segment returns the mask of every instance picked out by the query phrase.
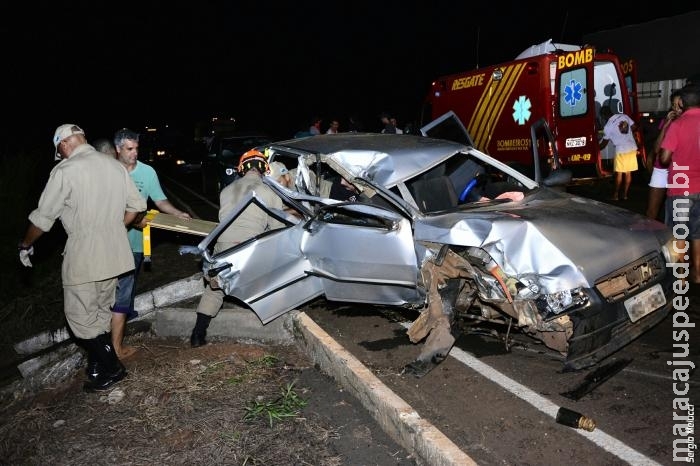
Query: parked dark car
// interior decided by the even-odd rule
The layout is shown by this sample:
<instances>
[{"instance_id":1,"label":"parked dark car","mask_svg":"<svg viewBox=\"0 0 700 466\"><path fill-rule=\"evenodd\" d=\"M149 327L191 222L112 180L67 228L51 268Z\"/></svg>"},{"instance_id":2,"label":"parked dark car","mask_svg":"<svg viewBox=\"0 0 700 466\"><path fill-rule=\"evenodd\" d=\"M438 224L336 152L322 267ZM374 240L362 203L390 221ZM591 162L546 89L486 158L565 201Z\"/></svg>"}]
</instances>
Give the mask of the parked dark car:
<instances>
[{"instance_id":1,"label":"parked dark car","mask_svg":"<svg viewBox=\"0 0 700 466\"><path fill-rule=\"evenodd\" d=\"M144 142L140 144L139 151L139 158L152 165L160 172L167 173L173 175L182 175L199 174L202 168L203 161L206 159L208 151L207 147L205 143L192 140L181 136L180 138L160 139L149 140L144 137Z\"/></svg>"},{"instance_id":2,"label":"parked dark car","mask_svg":"<svg viewBox=\"0 0 700 466\"><path fill-rule=\"evenodd\" d=\"M242 154L251 149L268 144L273 140L263 133L243 133L224 137L214 136L209 144L208 154L203 164L202 175L202 188L205 193L219 192L238 177L237 167Z\"/></svg>"},{"instance_id":3,"label":"parked dark car","mask_svg":"<svg viewBox=\"0 0 700 466\"><path fill-rule=\"evenodd\" d=\"M175 147L171 150L170 167L173 172L177 174L196 174L201 173L202 165L207 156L207 148L205 144L201 142L193 142L195 141Z\"/></svg>"}]
</instances>

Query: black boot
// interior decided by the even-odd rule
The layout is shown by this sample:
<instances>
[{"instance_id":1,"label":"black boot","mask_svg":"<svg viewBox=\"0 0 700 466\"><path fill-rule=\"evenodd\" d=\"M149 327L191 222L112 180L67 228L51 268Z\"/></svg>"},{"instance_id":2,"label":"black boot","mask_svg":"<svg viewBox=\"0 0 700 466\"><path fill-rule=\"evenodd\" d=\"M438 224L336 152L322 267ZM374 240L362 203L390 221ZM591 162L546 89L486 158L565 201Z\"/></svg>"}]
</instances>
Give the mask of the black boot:
<instances>
[{"instance_id":1,"label":"black boot","mask_svg":"<svg viewBox=\"0 0 700 466\"><path fill-rule=\"evenodd\" d=\"M78 345L84 349L87 355L87 365L85 371L88 380L94 380L98 377L100 370L99 360L97 358L94 351L91 347L89 340L77 339L77 337L74 337Z\"/></svg>"},{"instance_id":2,"label":"black boot","mask_svg":"<svg viewBox=\"0 0 700 466\"><path fill-rule=\"evenodd\" d=\"M126 369L117 357L112 346L110 338L108 334L102 334L96 338L84 341L89 353L93 353L93 360L97 361L97 371L93 374L88 376L88 380L84 383L83 388L85 392L94 392L105 391L124 378L127 374Z\"/></svg>"},{"instance_id":3,"label":"black boot","mask_svg":"<svg viewBox=\"0 0 700 466\"><path fill-rule=\"evenodd\" d=\"M201 313L197 313L197 318L196 323L191 335L190 341L192 347L198 347L206 345L206 332L212 317Z\"/></svg>"},{"instance_id":4,"label":"black boot","mask_svg":"<svg viewBox=\"0 0 700 466\"><path fill-rule=\"evenodd\" d=\"M88 380L94 381L99 377L100 369L98 361L97 361L90 357L90 353L88 353L88 363L85 371L87 376Z\"/></svg>"}]
</instances>

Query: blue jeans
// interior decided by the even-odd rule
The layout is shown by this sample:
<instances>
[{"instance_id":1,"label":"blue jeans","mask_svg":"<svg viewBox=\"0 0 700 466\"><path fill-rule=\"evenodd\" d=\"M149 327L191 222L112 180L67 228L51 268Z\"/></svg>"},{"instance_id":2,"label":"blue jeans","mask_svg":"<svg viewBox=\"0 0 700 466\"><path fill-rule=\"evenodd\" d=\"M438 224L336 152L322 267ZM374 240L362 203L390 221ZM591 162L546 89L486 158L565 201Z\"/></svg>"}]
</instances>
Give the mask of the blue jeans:
<instances>
[{"instance_id":1,"label":"blue jeans","mask_svg":"<svg viewBox=\"0 0 700 466\"><path fill-rule=\"evenodd\" d=\"M136 282L143 260L143 253L139 252L132 252L135 265L135 269L119 276L116 291L116 299L112 312L127 314L127 321L134 318L139 315L134 309Z\"/></svg>"}]
</instances>

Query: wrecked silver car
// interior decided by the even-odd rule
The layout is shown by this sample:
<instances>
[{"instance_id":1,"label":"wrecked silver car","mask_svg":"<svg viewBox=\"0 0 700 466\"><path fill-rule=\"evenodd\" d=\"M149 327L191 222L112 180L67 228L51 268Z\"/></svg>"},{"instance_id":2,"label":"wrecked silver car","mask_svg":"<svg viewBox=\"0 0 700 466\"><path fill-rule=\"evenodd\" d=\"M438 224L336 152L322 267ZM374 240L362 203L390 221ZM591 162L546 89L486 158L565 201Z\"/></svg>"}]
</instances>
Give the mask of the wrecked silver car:
<instances>
[{"instance_id":1,"label":"wrecked silver car","mask_svg":"<svg viewBox=\"0 0 700 466\"><path fill-rule=\"evenodd\" d=\"M421 311L407 332L412 343L425 342L419 357L405 366L407 371L420 377L445 358L455 342L456 321L501 323L504 329L517 328L565 356L565 369L574 370L594 365L661 321L671 309L673 276L664 264L675 261L670 249L671 233L663 224L614 206L546 187L468 145L424 136L344 133L277 142L265 148L271 160L283 161L294 174L296 189L286 189L267 176L266 181L299 216L268 208L253 192L200 243L204 275L227 294L250 306L264 324L318 297L334 301L400 306ZM255 203L285 223L284 228L266 232L221 253L211 252L217 237L250 203ZM342 177L354 186L358 194L349 201L330 198L333 187Z\"/></svg>"}]
</instances>

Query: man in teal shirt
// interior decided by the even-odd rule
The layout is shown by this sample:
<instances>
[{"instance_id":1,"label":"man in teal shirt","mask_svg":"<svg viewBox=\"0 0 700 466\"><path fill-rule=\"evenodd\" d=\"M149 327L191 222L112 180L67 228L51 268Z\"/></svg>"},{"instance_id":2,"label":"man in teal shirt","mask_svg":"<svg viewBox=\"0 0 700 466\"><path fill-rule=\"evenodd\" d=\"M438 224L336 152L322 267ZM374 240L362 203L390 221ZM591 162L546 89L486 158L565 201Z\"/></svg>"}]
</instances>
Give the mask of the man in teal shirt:
<instances>
[{"instance_id":1,"label":"man in teal shirt","mask_svg":"<svg viewBox=\"0 0 700 466\"><path fill-rule=\"evenodd\" d=\"M139 134L127 128L123 128L115 133L114 140L118 160L125 166L141 195L146 201L151 200L160 212L171 214L183 219L191 219L188 213L181 211L172 205L161 188L157 174L151 166L138 160ZM137 350L132 347L122 345L127 317L137 315L134 310L136 280L143 261L143 233L142 228L147 224L142 215L128 230L128 237L133 255L135 266L134 270L119 277L116 294L116 301L112 311L111 331L112 335L112 343L119 358L124 358L133 354Z\"/></svg>"}]
</instances>

